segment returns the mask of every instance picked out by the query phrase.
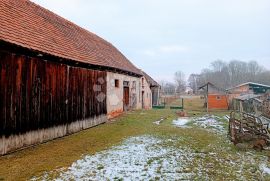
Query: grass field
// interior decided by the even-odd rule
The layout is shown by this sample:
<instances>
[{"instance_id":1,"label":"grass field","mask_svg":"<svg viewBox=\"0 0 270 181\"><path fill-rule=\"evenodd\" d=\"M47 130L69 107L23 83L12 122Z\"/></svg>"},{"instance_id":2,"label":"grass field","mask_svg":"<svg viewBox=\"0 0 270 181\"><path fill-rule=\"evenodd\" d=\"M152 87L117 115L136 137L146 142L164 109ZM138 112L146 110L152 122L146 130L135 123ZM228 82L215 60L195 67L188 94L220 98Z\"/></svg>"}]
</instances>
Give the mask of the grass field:
<instances>
[{"instance_id":1,"label":"grass field","mask_svg":"<svg viewBox=\"0 0 270 181\"><path fill-rule=\"evenodd\" d=\"M95 156L96 153L102 153L107 150L110 154L115 153L115 146L121 146L125 140L135 137L136 139L146 135L152 139L160 140L155 146L159 145L158 149L169 148L171 154L177 154L179 150L190 150L184 155L179 156L192 157L190 161L185 163L185 168L180 167L174 173L191 173L186 175L188 179L195 180L259 180L265 180L270 179L268 175L260 168L260 164L267 164L268 151L258 152L251 150L246 151L238 150L229 142L225 132L217 133L211 130L211 127L203 128L191 121L186 127L177 127L172 124L172 120L178 118L174 110L164 109L162 110L149 110L145 111L141 110L128 112L117 118L105 124L62 138L58 139L5 156L0 158L0 180L27 180L34 177L50 179L58 177L61 173L59 170L67 170L72 164L88 155ZM185 99L185 109L191 117L195 118L207 114L202 107L202 101L198 98ZM219 117L224 128L226 132L227 121L222 117L230 113L227 111L216 111L210 113ZM158 176L153 180L163 180L162 175L164 175L166 170L162 166L160 158L156 165L160 164L155 171ZM98 165L96 171L106 169L106 165ZM152 123L162 118L167 118L158 125ZM155 160L152 158L145 163L151 165ZM115 180L120 180L123 178L115 178ZM49 173L45 178L44 173ZM177 105L179 100L174 103ZM169 154L168 157L174 156Z\"/></svg>"}]
</instances>

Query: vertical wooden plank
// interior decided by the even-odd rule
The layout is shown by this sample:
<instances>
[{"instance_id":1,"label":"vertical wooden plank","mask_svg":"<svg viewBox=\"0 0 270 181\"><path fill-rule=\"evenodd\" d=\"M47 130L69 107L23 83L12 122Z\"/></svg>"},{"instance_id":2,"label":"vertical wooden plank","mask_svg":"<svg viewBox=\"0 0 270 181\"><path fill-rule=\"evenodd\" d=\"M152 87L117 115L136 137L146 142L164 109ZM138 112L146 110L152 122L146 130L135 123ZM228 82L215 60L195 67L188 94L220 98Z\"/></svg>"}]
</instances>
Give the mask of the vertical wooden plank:
<instances>
[{"instance_id":1,"label":"vertical wooden plank","mask_svg":"<svg viewBox=\"0 0 270 181\"><path fill-rule=\"evenodd\" d=\"M13 56L11 55L9 55L9 58L11 61L7 63L6 69L7 77L7 82L6 99L6 122L5 127L7 136L9 136L12 132L12 126L13 122L12 117L12 95L12 86L14 78L12 70L13 70Z\"/></svg>"},{"instance_id":2,"label":"vertical wooden plank","mask_svg":"<svg viewBox=\"0 0 270 181\"><path fill-rule=\"evenodd\" d=\"M73 67L47 61L38 58L34 58L8 53L0 52L0 95L1 99L0 104L0 130L2 135L6 135L24 133L28 131L51 127L57 125L61 125L107 113L106 112L106 101L100 102L95 97L102 92L106 94L106 83L101 85L101 92L92 90L95 84L99 85L98 79L102 78L106 81L106 72Z\"/></svg>"},{"instance_id":3,"label":"vertical wooden plank","mask_svg":"<svg viewBox=\"0 0 270 181\"><path fill-rule=\"evenodd\" d=\"M22 108L21 101L22 103L21 95L22 75L22 69L23 57L17 57L16 62L16 88L15 95L16 99L15 112L16 132L20 132L22 124L21 125L22 113Z\"/></svg>"},{"instance_id":4,"label":"vertical wooden plank","mask_svg":"<svg viewBox=\"0 0 270 181\"><path fill-rule=\"evenodd\" d=\"M6 72L7 60L8 58L6 53L1 52L0 57L0 94L1 98L0 105L0 129L1 133L6 134L6 115L6 95L7 87Z\"/></svg>"},{"instance_id":5,"label":"vertical wooden plank","mask_svg":"<svg viewBox=\"0 0 270 181\"><path fill-rule=\"evenodd\" d=\"M70 97L69 86L70 82L69 75L70 68L71 67L67 66L66 82L66 89L65 93L66 92L65 96L66 112L66 117L65 122L67 123L69 119L69 111Z\"/></svg>"}]
</instances>

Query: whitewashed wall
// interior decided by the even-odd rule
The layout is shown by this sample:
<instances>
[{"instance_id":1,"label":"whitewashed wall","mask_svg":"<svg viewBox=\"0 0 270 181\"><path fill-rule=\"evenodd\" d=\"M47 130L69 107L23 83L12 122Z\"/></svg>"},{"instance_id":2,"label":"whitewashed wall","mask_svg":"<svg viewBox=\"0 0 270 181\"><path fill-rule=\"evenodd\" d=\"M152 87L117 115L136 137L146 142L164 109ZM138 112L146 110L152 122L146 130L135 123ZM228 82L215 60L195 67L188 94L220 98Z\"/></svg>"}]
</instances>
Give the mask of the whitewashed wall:
<instances>
[{"instance_id":1,"label":"whitewashed wall","mask_svg":"<svg viewBox=\"0 0 270 181\"><path fill-rule=\"evenodd\" d=\"M140 78L116 73L108 72L107 75L107 109L108 117L109 119L115 117L119 115L124 111L123 108L123 82L128 80L129 84L129 92L130 94L129 99L130 105L130 109L140 109L142 108L141 99L141 90L142 92L141 84L141 80ZM115 79L119 79L119 87L115 87Z\"/></svg>"}]
</instances>

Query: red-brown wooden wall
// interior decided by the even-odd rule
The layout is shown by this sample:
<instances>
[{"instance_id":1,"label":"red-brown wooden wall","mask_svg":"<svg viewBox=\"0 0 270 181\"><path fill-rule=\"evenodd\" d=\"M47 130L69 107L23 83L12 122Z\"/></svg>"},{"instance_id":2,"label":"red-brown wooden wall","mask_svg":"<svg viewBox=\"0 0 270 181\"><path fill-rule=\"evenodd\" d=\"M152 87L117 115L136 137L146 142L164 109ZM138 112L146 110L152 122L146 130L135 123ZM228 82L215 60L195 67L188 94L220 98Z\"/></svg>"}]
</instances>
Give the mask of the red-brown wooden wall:
<instances>
[{"instance_id":1,"label":"red-brown wooden wall","mask_svg":"<svg viewBox=\"0 0 270 181\"><path fill-rule=\"evenodd\" d=\"M106 83L100 84L100 79L106 80L106 72L75 67L68 66L64 64L56 63L35 58L0 51L0 136L8 136L12 134L19 134L34 130L68 124L75 121L90 118L101 115L106 115L106 98L102 101L97 101L97 96L101 93L106 94ZM93 87L95 84L100 85L100 90L94 91Z\"/></svg>"},{"instance_id":2,"label":"red-brown wooden wall","mask_svg":"<svg viewBox=\"0 0 270 181\"><path fill-rule=\"evenodd\" d=\"M208 96L208 108L211 109L226 109L227 111L228 107L228 99L226 95L210 94ZM216 98L219 97L219 99Z\"/></svg>"}]
</instances>

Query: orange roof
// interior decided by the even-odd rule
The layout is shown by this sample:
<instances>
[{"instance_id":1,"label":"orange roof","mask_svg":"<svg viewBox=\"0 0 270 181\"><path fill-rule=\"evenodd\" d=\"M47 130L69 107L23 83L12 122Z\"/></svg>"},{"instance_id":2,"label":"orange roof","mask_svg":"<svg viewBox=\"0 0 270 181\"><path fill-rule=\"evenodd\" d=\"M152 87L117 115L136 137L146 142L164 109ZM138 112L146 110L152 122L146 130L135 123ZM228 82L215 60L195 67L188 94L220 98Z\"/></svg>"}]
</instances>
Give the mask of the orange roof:
<instances>
[{"instance_id":1,"label":"orange roof","mask_svg":"<svg viewBox=\"0 0 270 181\"><path fill-rule=\"evenodd\" d=\"M135 67L120 51L111 44L98 36L78 26L71 22L36 4L27 0L0 0L0 40L21 46L33 50L38 51L55 56L67 59L90 64L118 69L136 74L141 75L140 70Z\"/></svg>"}]
</instances>

